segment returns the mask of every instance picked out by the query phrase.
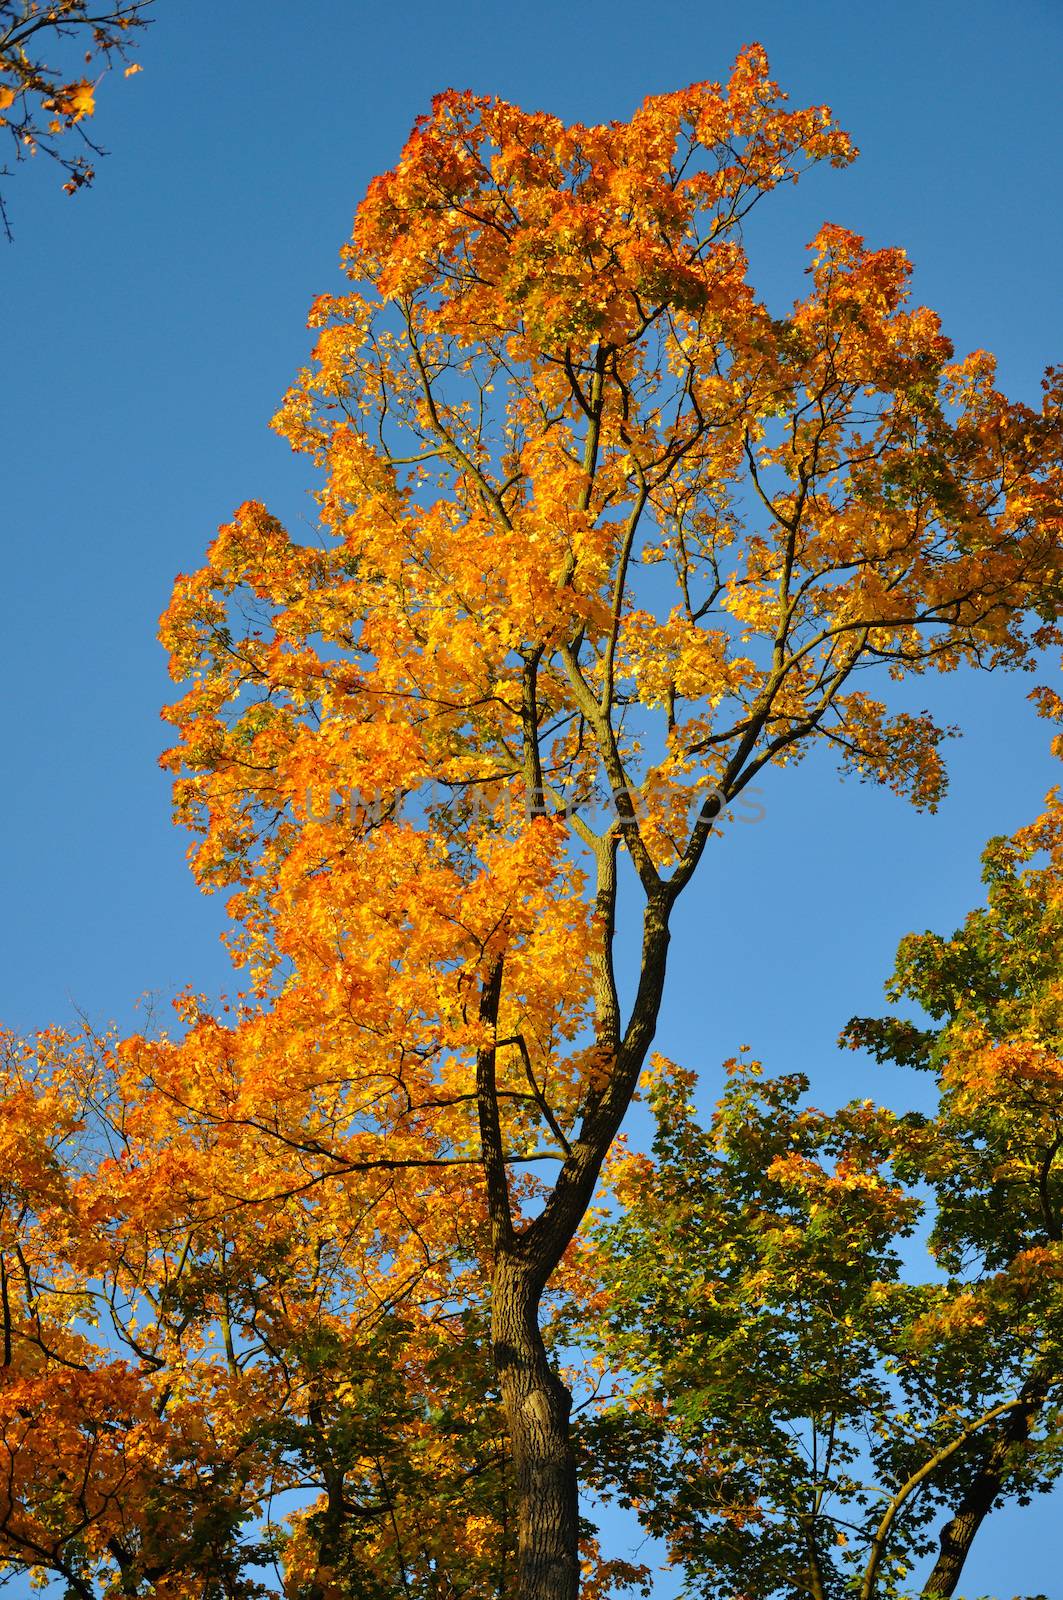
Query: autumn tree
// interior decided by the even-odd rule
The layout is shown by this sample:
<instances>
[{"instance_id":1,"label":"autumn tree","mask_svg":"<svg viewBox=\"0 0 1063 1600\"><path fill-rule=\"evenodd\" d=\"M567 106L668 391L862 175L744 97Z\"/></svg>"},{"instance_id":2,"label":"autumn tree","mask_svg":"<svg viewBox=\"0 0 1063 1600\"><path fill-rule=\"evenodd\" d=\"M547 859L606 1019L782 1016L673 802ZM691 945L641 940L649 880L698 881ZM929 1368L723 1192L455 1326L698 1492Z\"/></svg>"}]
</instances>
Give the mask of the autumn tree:
<instances>
[{"instance_id":1,"label":"autumn tree","mask_svg":"<svg viewBox=\"0 0 1063 1600\"><path fill-rule=\"evenodd\" d=\"M491 1284L492 1342L513 1455L520 1515L517 1591L526 1599L574 1594L578 1580L576 1487L565 1386L543 1348L536 1308L579 1226L646 1059L663 993L670 912L706 850L718 812L760 773L825 742L851 767L932 806L944 781L933 720L889 709L857 684L961 665L1018 665L1030 651L1029 609L1054 617L1058 584L1058 379L1049 378L1041 413L1003 400L984 354L956 364L935 316L907 305L908 262L831 225L816 236L809 294L781 319L755 297L738 233L748 208L811 160L847 161L852 151L824 109L786 112L756 48L740 57L726 93L711 84L648 101L629 123L583 129L471 95L445 94L362 204L346 259L354 290L315 303L316 361L287 399L277 426L324 471L321 542L297 544L261 506L246 505L215 542L206 568L179 583L163 626L176 675L194 680L174 712L179 811L204 833L195 866L203 884L233 889L239 952L262 996L262 1011L220 1037L214 1017L140 1063L165 1101L258 1140L242 1202L264 1196L271 1150L298 1149L310 1183L383 1181L413 1196L446 1173L444 1213L481 1219L476 1253ZM641 971L631 996L616 981L613 945L632 915L641 926ZM445 1226L427 1246L444 1265L451 1255Z\"/></svg>"},{"instance_id":2,"label":"autumn tree","mask_svg":"<svg viewBox=\"0 0 1063 1600\"><path fill-rule=\"evenodd\" d=\"M146 26L153 0L17 0L0 0L0 129L6 129L15 163L39 153L55 161L65 177L63 188L71 194L92 182L95 175L94 160L103 153L87 131L86 120L94 114L97 78L86 76L82 68L95 66L105 72L115 57L125 61L126 76L138 72L140 66L127 60L137 30ZM72 48L80 53L80 76L68 78L69 66L55 66L56 55L68 57ZM0 192L0 223L11 238L7 210ZM10 167L0 167L0 180L12 176Z\"/></svg>"},{"instance_id":3,"label":"autumn tree","mask_svg":"<svg viewBox=\"0 0 1063 1600\"><path fill-rule=\"evenodd\" d=\"M847 163L854 152L824 107L787 111L758 46L740 55L730 80L648 99L628 123L582 127L471 94L444 93L360 206L345 258L352 289L314 303L315 358L284 402L276 427L321 473L321 530L304 544L254 502L221 529L202 570L179 580L161 633L185 695L171 711L178 815L200 833L193 866L202 885L231 893L234 949L254 997L237 1015L191 1005L183 1034L124 1047L127 1087L168 1152L165 1191L185 1220L274 1213L320 1191L349 1219L333 1243L346 1268L408 1306L489 1305L490 1337L516 1508L516 1558L505 1585L523 1600L573 1600L580 1585L579 1516L569 1388L544 1339L539 1309L571 1268L572 1246L648 1056L664 991L671 913L717 836L716 819L754 779L825 746L850 770L932 808L945 782L933 717L889 707L889 684L932 669L1022 666L1052 632L1059 599L1060 377L1049 374L1040 411L1003 398L985 353L956 362L934 314L908 303L908 260L830 224L814 238L807 293L783 316L756 296L740 234L750 209L813 162ZM307 1581L314 1594L345 1592L343 1570L319 1543ZM635 981L617 976L620 939L641 949ZM255 1337L244 1307L235 1337Z\"/></svg>"},{"instance_id":4,"label":"autumn tree","mask_svg":"<svg viewBox=\"0 0 1063 1600\"><path fill-rule=\"evenodd\" d=\"M228 1187L227 1150L219 1140L188 1141L175 1118L162 1127L147 1103L131 1098L111 1041L51 1032L26 1041L4 1036L0 1109L0 1570L59 1580L67 1594L89 1600L100 1593L228 1600L273 1595L325 1600L319 1573L331 1570L347 1595L501 1595L513 1545L507 1452L479 1299L470 1292L460 1305L414 1301L396 1263L386 1286L367 1267L349 1192L292 1193L283 1203L236 1211L188 1206L208 1169L219 1193Z\"/></svg>"}]
</instances>

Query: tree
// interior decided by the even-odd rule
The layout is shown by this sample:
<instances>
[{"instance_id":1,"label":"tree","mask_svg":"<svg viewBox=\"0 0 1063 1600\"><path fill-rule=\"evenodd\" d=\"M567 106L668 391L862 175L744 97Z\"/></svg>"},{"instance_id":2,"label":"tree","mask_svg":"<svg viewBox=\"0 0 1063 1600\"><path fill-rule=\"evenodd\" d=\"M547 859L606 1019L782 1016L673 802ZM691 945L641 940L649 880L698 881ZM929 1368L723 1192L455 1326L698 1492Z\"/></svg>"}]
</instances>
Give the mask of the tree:
<instances>
[{"instance_id":1,"label":"tree","mask_svg":"<svg viewBox=\"0 0 1063 1600\"><path fill-rule=\"evenodd\" d=\"M111 1042L50 1033L25 1043L5 1038L0 1159L0 1297L4 1337L0 1368L0 1566L58 1577L73 1596L111 1592L238 1599L267 1593L268 1568L278 1566L288 1595L323 1600L322 1571L331 1568L354 1596L441 1595L444 1574L461 1593L499 1594L497 1567L508 1558L505 1448L477 1306L419 1308L394 1280L390 1300L374 1293L359 1260L345 1261L341 1243L352 1231L342 1198L330 1192L242 1212L194 1216L182 1203L182 1177L198 1159L224 1191L227 1153L216 1141L202 1141L197 1152L125 1093Z\"/></svg>"},{"instance_id":2,"label":"tree","mask_svg":"<svg viewBox=\"0 0 1063 1600\"><path fill-rule=\"evenodd\" d=\"M939 1026L925 1030L897 1019L853 1021L846 1034L852 1044L869 1046L878 1057L937 1072L942 1087L935 1141L915 1171L934 1185L938 1207L933 1240L938 1257L951 1274L973 1277L982 1299L999 1298L1001 1312L993 1319L1003 1348L1022 1346L1012 1357L1017 1406L962 1461L950 1519L941 1531L939 1555L927 1583L928 1594L952 1597L980 1524L1001 1496L1046 1487L1063 1467L1059 1451L1058 1385L1063 1374L1058 1288L1063 1270L1063 1029L1063 987L1059 957L1063 870L1063 795L1053 790L1044 815L1010 839L993 839L982 858L988 899L949 940L928 933L903 940L888 993L914 1001ZM1055 692L1039 691L1040 710L1058 721L1062 707Z\"/></svg>"},{"instance_id":3,"label":"tree","mask_svg":"<svg viewBox=\"0 0 1063 1600\"><path fill-rule=\"evenodd\" d=\"M613 1198L622 1210L602 1217L583 1259L587 1294L572 1335L595 1344L606 1371L626 1376L584 1432L583 1454L592 1479L636 1506L700 1595L878 1599L912 1592L905 1581L918 1560L938 1549L917 1591L927 1600L953 1597L979 1527L995 1503L1049 1489L1063 1471L1063 1172L1060 931L1063 810L1056 794L1042 819L984 853L988 900L950 940L928 933L903 940L889 993L915 1001L937 1026L895 1019L851 1022L845 1038L887 1060L934 1073L940 1101L935 1115L894 1116L864 1100L830 1115L808 1106L803 1075L764 1080L758 1062L731 1061L728 1086L707 1128L698 1126L691 1098L694 1076L659 1062L649 1084L658 1129L653 1156L621 1156L613 1165ZM926 1278L910 1248L907 1265L896 1247L913 1229L928 1195L936 1275Z\"/></svg>"},{"instance_id":4,"label":"tree","mask_svg":"<svg viewBox=\"0 0 1063 1600\"><path fill-rule=\"evenodd\" d=\"M135 31L149 24L146 14L154 0L102 0L98 6L90 0L0 0L0 128L8 129L16 163L40 152L58 163L66 178L62 188L71 195L92 182L95 175L93 159L103 153L85 129L85 120L94 114L97 81L84 76L64 82L65 72L53 67L43 52L70 38L88 45L83 62L103 61L105 71L115 55L126 62ZM0 193L0 221L9 239L11 235L6 206ZM71 153L68 133L81 139L82 148ZM141 71L138 63L126 64L125 76ZM11 177L10 167L0 168L0 178Z\"/></svg>"},{"instance_id":5,"label":"tree","mask_svg":"<svg viewBox=\"0 0 1063 1600\"><path fill-rule=\"evenodd\" d=\"M203 570L179 581L162 629L175 676L192 684L173 712L179 816L203 832L194 866L203 885L232 889L238 958L247 964L261 1009L233 1026L205 1014L182 1041L140 1054L139 1068L186 1118L257 1141L232 1205L273 1196L268 1162L297 1151L303 1184L373 1182L416 1211L430 1179L439 1198L420 1235L445 1278L457 1215L490 1295L493 1351L512 1454L518 1513L517 1591L526 1600L574 1596L579 1580L576 1472L569 1431L570 1394L544 1348L536 1309L574 1239L647 1057L663 992L670 917L727 805L759 774L827 744L847 767L933 806L945 781L932 717L889 709L859 686L876 667L887 681L934 668L1020 665L1054 630L1027 627L1031 608L1054 620L1059 598L1059 376L1049 374L1041 412L1004 400L984 353L956 363L934 314L907 306L908 261L831 224L816 235L809 292L786 317L773 316L751 289L738 230L749 209L812 161L848 162L852 148L824 108L787 112L757 46L740 55L726 92L709 83L646 101L630 122L583 128L470 94L445 93L415 130L396 169L370 186L345 255L353 291L315 302L316 362L287 398L276 425L323 473L320 538L302 545L253 502L219 533ZM630 996L615 974L620 927L641 941L640 973ZM419 1230L394 1215L386 1256L400 1257Z\"/></svg>"}]
</instances>

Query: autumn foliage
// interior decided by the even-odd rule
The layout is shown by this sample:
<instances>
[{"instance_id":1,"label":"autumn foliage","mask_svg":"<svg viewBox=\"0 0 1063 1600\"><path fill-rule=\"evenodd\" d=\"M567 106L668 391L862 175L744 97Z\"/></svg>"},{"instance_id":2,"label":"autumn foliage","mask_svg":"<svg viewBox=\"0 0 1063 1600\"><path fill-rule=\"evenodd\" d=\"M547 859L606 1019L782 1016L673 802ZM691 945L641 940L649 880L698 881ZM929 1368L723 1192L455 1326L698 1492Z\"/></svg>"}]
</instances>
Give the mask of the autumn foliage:
<instances>
[{"instance_id":1,"label":"autumn foliage","mask_svg":"<svg viewBox=\"0 0 1063 1600\"><path fill-rule=\"evenodd\" d=\"M891 703L891 684L933 670L1022 666L1055 637L1060 594L1060 375L1049 373L1039 411L1005 399L984 352L957 361L934 313L910 303L908 259L829 224L812 241L806 294L782 317L757 297L740 232L750 208L815 162L848 163L854 151L825 108L788 110L757 46L740 55L730 80L648 99L629 122L584 128L471 94L444 93L361 205L344 259L352 287L311 307L316 346L274 424L317 474L320 530L303 542L256 502L221 529L200 571L179 578L161 632L183 695L169 711L178 820L193 828L196 878L230 896L232 948L248 991L231 1012L187 996L177 1031L98 1052L57 1045L78 1161L61 1205L25 1210L50 1292L26 1287L18 1317L59 1316L67 1280L106 1300L111 1332L93 1337L80 1311L65 1335L84 1374L106 1370L124 1396L78 1431L77 1473L56 1460L44 1499L21 1490L10 1500L6 1548L88 1592L107 1563L128 1590L237 1593L272 1550L298 1600L393 1593L575 1600L636 1576L600 1559L579 1514L562 1305L585 1271L576 1238L649 1054L664 989L671 909L707 852L726 847L716 821L751 782L827 745L845 768L933 808L946 782L935 721ZM49 1325L12 1343L54 1383L68 1356ZM619 939L642 949L636 982L617 980ZM882 1221L884 1248L909 1211L901 1199Z\"/></svg>"}]
</instances>

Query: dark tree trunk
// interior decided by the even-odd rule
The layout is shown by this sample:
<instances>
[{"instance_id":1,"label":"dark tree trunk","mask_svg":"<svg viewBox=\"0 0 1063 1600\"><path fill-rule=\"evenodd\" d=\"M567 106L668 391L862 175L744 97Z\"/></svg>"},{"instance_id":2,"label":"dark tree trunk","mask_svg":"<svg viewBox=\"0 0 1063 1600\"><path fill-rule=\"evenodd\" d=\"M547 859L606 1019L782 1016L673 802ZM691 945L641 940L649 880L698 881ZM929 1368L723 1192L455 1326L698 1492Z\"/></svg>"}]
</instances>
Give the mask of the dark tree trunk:
<instances>
[{"instance_id":1,"label":"dark tree trunk","mask_svg":"<svg viewBox=\"0 0 1063 1600\"><path fill-rule=\"evenodd\" d=\"M515 1593L519 1600L577 1600L580 1570L578 1544L578 1484L569 1426L571 1394L550 1364L537 1322L541 1288L524 1263L504 1254L496 1265L492 1302L492 1341L515 1470L518 1517L518 1551Z\"/></svg>"},{"instance_id":2,"label":"dark tree trunk","mask_svg":"<svg viewBox=\"0 0 1063 1600\"><path fill-rule=\"evenodd\" d=\"M613 1064L603 1084L588 1091L579 1138L565 1146L565 1160L541 1211L518 1230L514 1224L495 1076L497 1043L486 1043L478 1052L476 1077L479 1127L493 1259L492 1302L492 1344L515 1471L518 1531L516 1600L577 1600L580 1586L578 1482L569 1426L572 1396L551 1366L537 1321L542 1293L586 1213L603 1161L627 1111L653 1036L663 988L670 908L681 884L650 894L644 918L642 969L632 1013L622 1041L616 1042L612 1003L607 997L601 1040ZM504 965L499 956L485 975L478 1011L481 1022L496 1031ZM605 985L612 992L611 967Z\"/></svg>"},{"instance_id":3,"label":"dark tree trunk","mask_svg":"<svg viewBox=\"0 0 1063 1600\"><path fill-rule=\"evenodd\" d=\"M1006 1418L980 1462L972 1464L972 1475L952 1517L943 1527L940 1537L940 1551L934 1567L923 1588L924 1600L952 1600L975 1537L1003 1486L1014 1451L1028 1440L1033 1420L1045 1397L1046 1384L1032 1378L1020 1391L1024 1403Z\"/></svg>"}]
</instances>

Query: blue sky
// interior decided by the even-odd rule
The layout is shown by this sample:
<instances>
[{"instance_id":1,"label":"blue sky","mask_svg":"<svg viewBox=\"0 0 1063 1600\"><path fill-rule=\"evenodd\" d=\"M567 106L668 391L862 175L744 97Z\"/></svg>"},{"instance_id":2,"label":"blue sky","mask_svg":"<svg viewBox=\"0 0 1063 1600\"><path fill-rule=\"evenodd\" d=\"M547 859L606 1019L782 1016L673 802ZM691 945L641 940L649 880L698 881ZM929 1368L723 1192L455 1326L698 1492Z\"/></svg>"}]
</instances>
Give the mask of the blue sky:
<instances>
[{"instance_id":1,"label":"blue sky","mask_svg":"<svg viewBox=\"0 0 1063 1600\"><path fill-rule=\"evenodd\" d=\"M468 86L586 121L628 116L643 95L726 74L738 47L759 38L794 103L829 102L863 151L853 169L814 173L796 192L774 198L755 239L754 280L783 306L800 287L804 243L825 218L910 252L917 296L937 308L958 349L994 349L1007 390L1035 401L1043 365L1063 359L1060 73L1063 14L1057 0L847 4L832 0L636 5L627 0L542 1L522 9L463 0L370 7L352 0L158 0L156 25L142 38L142 74L101 84L97 135L110 150L93 190L68 200L43 162L23 166L7 189L16 242L0 250L3 289L4 771L0 857L5 906L0 1016L18 1028L70 1019L74 1006L130 1026L137 996L227 983L220 908L193 889L156 758L166 736L157 712L172 691L153 634L175 573L195 565L215 528L246 497L260 498L295 527L312 521L305 470L265 425L308 347L303 316L315 294L338 286L337 253L368 180L394 161L411 123L438 88ZM717 1063L747 1041L771 1068L808 1070L823 1101L876 1093L901 1104L918 1088L835 1051L836 1032L853 1012L876 1012L897 939L911 927L950 930L979 896L978 853L986 837L1030 819L1057 772L1020 678L926 682L925 704L966 733L952 748L952 792L935 818L813 763L762 782L763 820L731 826L680 915L661 1048L704 1070L710 1096ZM976 1550L968 1593L1059 1592L1050 1538L1058 1503L1002 1515Z\"/></svg>"}]
</instances>

